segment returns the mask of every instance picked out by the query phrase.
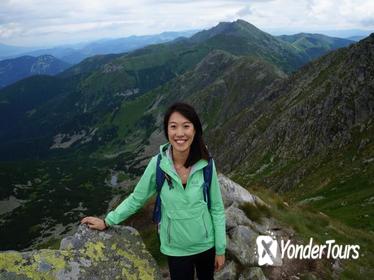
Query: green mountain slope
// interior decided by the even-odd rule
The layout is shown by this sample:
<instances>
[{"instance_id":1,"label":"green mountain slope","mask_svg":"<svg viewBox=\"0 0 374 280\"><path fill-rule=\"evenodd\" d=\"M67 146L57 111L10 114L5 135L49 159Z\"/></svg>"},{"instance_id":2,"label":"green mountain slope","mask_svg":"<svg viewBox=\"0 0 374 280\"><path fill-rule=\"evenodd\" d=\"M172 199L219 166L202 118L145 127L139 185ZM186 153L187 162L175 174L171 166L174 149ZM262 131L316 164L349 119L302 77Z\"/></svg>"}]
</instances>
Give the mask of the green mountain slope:
<instances>
[{"instance_id":1,"label":"green mountain slope","mask_svg":"<svg viewBox=\"0 0 374 280\"><path fill-rule=\"evenodd\" d=\"M374 70L373 57L374 35L348 48L339 50L309 64L287 79L276 83L262 93L264 96L235 116L221 128L209 132L210 143L223 170L230 173L233 178L246 185L261 184L279 192L286 193L295 201L309 202L330 215L340 219L352 226L370 230L374 230L374 224L370 218L374 213L374 209L370 205L373 195L373 127L372 123L374 108L373 84ZM228 150L221 148L227 146L233 147Z\"/></svg>"},{"instance_id":2,"label":"green mountain slope","mask_svg":"<svg viewBox=\"0 0 374 280\"><path fill-rule=\"evenodd\" d=\"M320 34L299 33L294 35L284 35L276 37L283 41L291 43L295 48L309 56L311 60L312 59L316 58L324 54L329 51L348 46L353 43L353 41L346 39L330 37Z\"/></svg>"}]
</instances>

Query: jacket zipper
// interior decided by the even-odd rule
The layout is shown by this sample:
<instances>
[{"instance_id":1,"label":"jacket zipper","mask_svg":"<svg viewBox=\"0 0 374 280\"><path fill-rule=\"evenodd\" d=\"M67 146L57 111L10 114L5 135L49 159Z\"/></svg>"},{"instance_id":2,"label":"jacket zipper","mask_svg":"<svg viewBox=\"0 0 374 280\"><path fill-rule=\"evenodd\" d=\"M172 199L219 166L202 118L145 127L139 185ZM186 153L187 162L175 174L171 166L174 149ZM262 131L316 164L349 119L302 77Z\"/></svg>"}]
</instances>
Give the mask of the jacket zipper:
<instances>
[{"instance_id":1,"label":"jacket zipper","mask_svg":"<svg viewBox=\"0 0 374 280\"><path fill-rule=\"evenodd\" d=\"M204 212L202 217L205 230L206 234L206 238L208 238L208 233L207 228L205 223L204 214Z\"/></svg>"},{"instance_id":2,"label":"jacket zipper","mask_svg":"<svg viewBox=\"0 0 374 280\"><path fill-rule=\"evenodd\" d=\"M171 236L170 238L170 225L171 221L169 216L168 218L169 222L168 223L168 230L167 228L168 235L168 239L170 245Z\"/></svg>"}]
</instances>

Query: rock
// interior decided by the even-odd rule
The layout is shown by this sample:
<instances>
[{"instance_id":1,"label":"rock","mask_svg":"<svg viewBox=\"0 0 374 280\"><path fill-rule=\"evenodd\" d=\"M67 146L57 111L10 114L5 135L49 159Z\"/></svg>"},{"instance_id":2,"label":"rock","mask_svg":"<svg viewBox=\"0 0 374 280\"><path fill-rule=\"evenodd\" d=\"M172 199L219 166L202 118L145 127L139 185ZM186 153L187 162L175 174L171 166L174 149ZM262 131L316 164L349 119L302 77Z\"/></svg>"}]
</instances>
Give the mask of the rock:
<instances>
[{"instance_id":1,"label":"rock","mask_svg":"<svg viewBox=\"0 0 374 280\"><path fill-rule=\"evenodd\" d=\"M216 280L228 280L235 279L235 277L237 273L236 265L235 262L231 261L227 261L229 262L226 262L223 268L219 271L215 273L214 278Z\"/></svg>"},{"instance_id":2,"label":"rock","mask_svg":"<svg viewBox=\"0 0 374 280\"><path fill-rule=\"evenodd\" d=\"M267 280L267 279L263 273L262 269L259 267L249 267L251 268L247 269L240 274L239 279L240 280L245 280L249 279L254 280Z\"/></svg>"},{"instance_id":3,"label":"rock","mask_svg":"<svg viewBox=\"0 0 374 280\"><path fill-rule=\"evenodd\" d=\"M283 228L279 223L279 222L272 217L266 218L268 217L264 217L261 219L261 223L253 222L251 226L251 228L260 234L265 235L286 236L293 236L293 233L294 234L292 230L287 228Z\"/></svg>"},{"instance_id":4,"label":"rock","mask_svg":"<svg viewBox=\"0 0 374 280\"><path fill-rule=\"evenodd\" d=\"M237 225L241 225L252 226L253 222L249 219L248 219L244 212L240 209L232 205L225 210L226 222L226 226L227 230L231 230L229 229L239 226Z\"/></svg>"},{"instance_id":5,"label":"rock","mask_svg":"<svg viewBox=\"0 0 374 280\"><path fill-rule=\"evenodd\" d=\"M256 239L259 234L255 232L250 228L246 226L238 225L240 226L234 228L229 234L229 237L227 241L227 249L228 253L242 265L246 266L250 265L255 266L258 264L258 258L256 252Z\"/></svg>"},{"instance_id":6,"label":"rock","mask_svg":"<svg viewBox=\"0 0 374 280\"><path fill-rule=\"evenodd\" d=\"M233 204L236 206L247 202L253 204L257 203L258 204L265 204L262 200L255 196L254 196L241 186L222 174L219 174L218 177L219 182L221 186L221 191L225 208Z\"/></svg>"},{"instance_id":7,"label":"rock","mask_svg":"<svg viewBox=\"0 0 374 280\"><path fill-rule=\"evenodd\" d=\"M332 267L333 272L332 274L332 278L335 279L339 279L341 278L341 274L343 271L343 269L341 261L339 259L335 259L337 260L334 260Z\"/></svg>"},{"instance_id":8,"label":"rock","mask_svg":"<svg viewBox=\"0 0 374 280\"><path fill-rule=\"evenodd\" d=\"M7 251L0 253L0 279L68 279L72 280L79 279L161 279L161 274L154 260L150 254L146 249L138 232L131 227L115 226L105 231L90 230L87 225L80 225L75 235L62 239L59 250L53 250L45 249L26 252Z\"/></svg>"}]
</instances>

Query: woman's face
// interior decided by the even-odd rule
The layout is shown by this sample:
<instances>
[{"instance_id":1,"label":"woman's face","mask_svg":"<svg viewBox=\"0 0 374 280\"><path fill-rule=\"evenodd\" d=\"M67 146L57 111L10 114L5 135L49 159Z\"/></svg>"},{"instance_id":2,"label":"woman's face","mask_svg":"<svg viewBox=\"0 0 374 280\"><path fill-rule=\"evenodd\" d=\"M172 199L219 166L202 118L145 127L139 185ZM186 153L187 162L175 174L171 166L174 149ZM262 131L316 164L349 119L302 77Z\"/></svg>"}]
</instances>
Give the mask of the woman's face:
<instances>
[{"instance_id":1,"label":"woman's face","mask_svg":"<svg viewBox=\"0 0 374 280\"><path fill-rule=\"evenodd\" d=\"M178 112L173 112L170 116L168 123L168 135L169 141L173 148L173 150L180 152L184 152L189 151L191 145L193 141L195 134L195 129L193 123L191 122L181 114Z\"/></svg>"}]
</instances>

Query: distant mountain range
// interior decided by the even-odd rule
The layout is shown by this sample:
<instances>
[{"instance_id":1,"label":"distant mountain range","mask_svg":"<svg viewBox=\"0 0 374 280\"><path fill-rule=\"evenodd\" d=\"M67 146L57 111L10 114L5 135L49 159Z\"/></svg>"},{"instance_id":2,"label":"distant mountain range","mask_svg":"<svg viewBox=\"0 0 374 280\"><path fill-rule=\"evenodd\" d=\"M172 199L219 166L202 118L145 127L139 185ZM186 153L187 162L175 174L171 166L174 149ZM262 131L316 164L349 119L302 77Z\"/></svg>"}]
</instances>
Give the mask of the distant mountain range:
<instances>
[{"instance_id":1,"label":"distant mountain range","mask_svg":"<svg viewBox=\"0 0 374 280\"><path fill-rule=\"evenodd\" d=\"M324 36L326 35L316 34L300 33L293 35L286 35L278 36L277 38L290 43L296 48L304 52L312 59L316 58L332 50L340 48L345 47L353 43L353 40L350 40L332 37Z\"/></svg>"},{"instance_id":2,"label":"distant mountain range","mask_svg":"<svg viewBox=\"0 0 374 280\"><path fill-rule=\"evenodd\" d=\"M359 41L367 37L368 36L363 35L359 35L357 36L353 36L346 38L346 39L358 42Z\"/></svg>"},{"instance_id":3,"label":"distant mountain range","mask_svg":"<svg viewBox=\"0 0 374 280\"><path fill-rule=\"evenodd\" d=\"M161 43L173 40L179 37L189 37L198 31L196 30L188 30L190 31L172 32L165 32L155 35L133 36L123 38L111 39L104 39L84 44L79 44L68 46L64 46L45 49L37 49L39 50L15 47L3 45L0 45L0 59L9 58L16 56L25 55L32 56L51 55L70 64L75 64L80 62L85 58L96 55L109 54L114 54L128 52L143 47L147 45Z\"/></svg>"},{"instance_id":4,"label":"distant mountain range","mask_svg":"<svg viewBox=\"0 0 374 280\"><path fill-rule=\"evenodd\" d=\"M31 48L23 47L13 46L2 44L0 42L0 59L11 58L13 58L22 54L23 53L29 52L35 50L35 48Z\"/></svg>"},{"instance_id":5,"label":"distant mountain range","mask_svg":"<svg viewBox=\"0 0 374 280\"><path fill-rule=\"evenodd\" d=\"M0 88L36 73L26 74L30 66L30 56L37 56L41 57L46 54L51 55L71 64L77 63L88 57L97 55L110 54L119 54L140 48L148 45L171 41L178 37L181 38L190 36L196 31L187 31L185 32L165 32L157 35L139 36L131 36L126 38L102 40L84 45L80 45L75 48L59 47L51 49L45 49L28 52L27 55L13 60L8 59L3 61L0 65L6 65L2 71L0 68L0 80L5 81L0 84ZM288 45L280 44L274 40L274 37L263 32L254 27L245 26L246 23L242 20L243 30L224 30L224 28L229 28L225 23L221 23L216 27L208 31L201 32L190 41L196 43L210 40L204 37L208 35L214 37L223 31L228 35L231 31L236 37L251 38L256 39L249 42L248 46L244 46L239 43L236 53L257 52L261 52L266 49L261 46L256 45L261 36L263 41L268 40L273 47L280 48L275 52L269 48L269 53L264 53L261 55L277 60L279 64L286 55L294 58L293 66L298 66L327 52L351 44L353 41L338 38L333 38L318 34L310 34L302 33L294 35L288 35L278 36L277 38L284 42L292 44L292 48ZM56 74L67 68L68 63L58 71L42 72L38 74ZM94 60L90 59L72 70L75 71L79 68L84 68ZM276 53L280 54L275 58L271 58ZM18 51L18 49L10 49L10 52ZM17 74L14 74L11 69L16 69ZM12 68L13 63L17 65L16 68ZM102 57L105 61L110 57ZM7 53L5 47L3 55ZM22 68L22 61L24 61L24 68ZM245 49L239 51L240 47ZM222 47L217 45L216 48Z\"/></svg>"},{"instance_id":6,"label":"distant mountain range","mask_svg":"<svg viewBox=\"0 0 374 280\"><path fill-rule=\"evenodd\" d=\"M373 232L374 225L370 218L374 213L372 205L373 189L373 164L374 64L374 34L358 43L313 34L273 37L241 19L234 22L223 22L208 30L201 31L191 37L148 46L125 54L102 55L91 57L55 76L34 76L17 82L0 90L0 181L4 184L0 191L0 197L9 206L0 217L1 226L7 230L0 232L3 249L47 246L77 224L78 214L101 215L107 211L107 204L114 204L115 197L126 195L142 171L150 156L157 152L158 145L165 142L161 127L164 110L172 103L179 100L187 101L194 105L202 118L205 138L220 170L243 185L280 194L291 204L302 205L326 216L328 228L323 238L336 238L340 234L332 221L343 223L344 229L359 236L358 242L362 242L366 257L344 268L349 275L366 275L373 259L372 235L355 231ZM299 233L315 233L312 228L300 228L299 221L290 218L286 221ZM45 234L45 228L54 234Z\"/></svg>"},{"instance_id":7,"label":"distant mountain range","mask_svg":"<svg viewBox=\"0 0 374 280\"><path fill-rule=\"evenodd\" d=\"M23 56L16 58L12 59L8 59L0 61L0 88L4 87L17 81L34 75L54 75L59 73L68 68L71 65L62 61L50 55L44 55L37 57L27 56Z\"/></svg>"}]
</instances>

